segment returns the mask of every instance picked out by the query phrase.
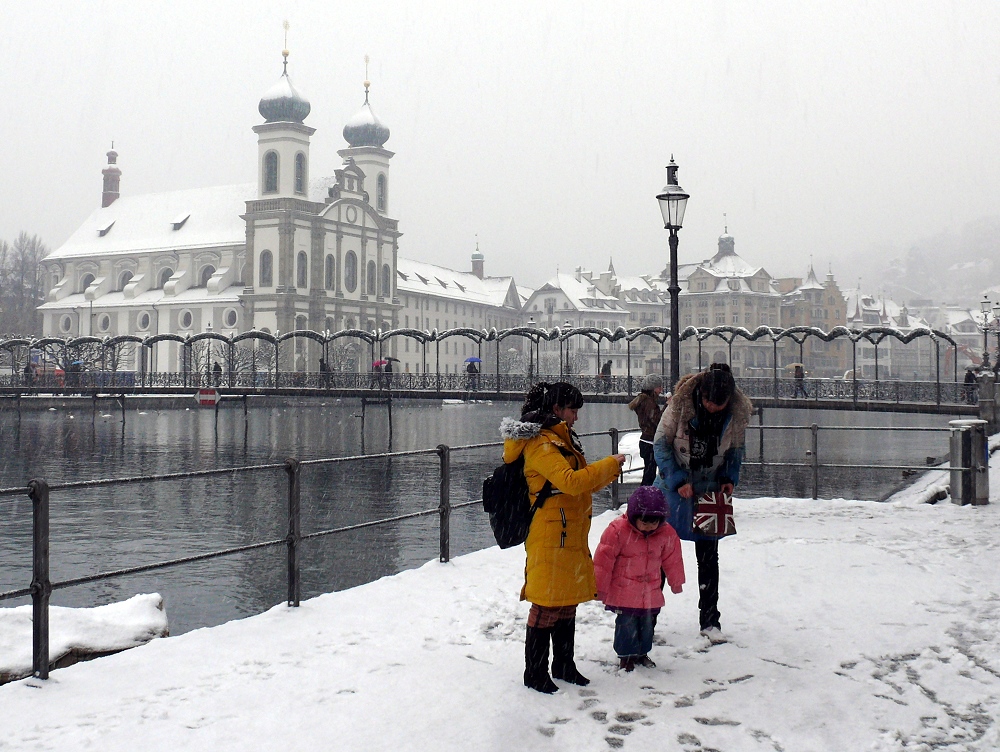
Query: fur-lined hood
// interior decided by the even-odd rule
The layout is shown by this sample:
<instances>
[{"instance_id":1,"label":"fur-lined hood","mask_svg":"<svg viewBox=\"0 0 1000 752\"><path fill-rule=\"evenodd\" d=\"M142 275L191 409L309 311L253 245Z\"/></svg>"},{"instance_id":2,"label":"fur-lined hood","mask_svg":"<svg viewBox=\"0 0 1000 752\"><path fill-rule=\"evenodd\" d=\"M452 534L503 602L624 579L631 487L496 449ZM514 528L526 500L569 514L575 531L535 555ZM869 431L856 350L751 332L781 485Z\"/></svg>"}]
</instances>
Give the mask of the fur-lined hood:
<instances>
[{"instance_id":1,"label":"fur-lined hood","mask_svg":"<svg viewBox=\"0 0 1000 752\"><path fill-rule=\"evenodd\" d=\"M695 411L693 397L693 393L706 371L700 373L684 375L677 383L670 404L677 403L679 411L679 425L686 425L694 417ZM739 388L736 388L732 397L730 411L732 418L732 429L737 437L742 437L749 422L753 409L752 403Z\"/></svg>"},{"instance_id":2,"label":"fur-lined hood","mask_svg":"<svg viewBox=\"0 0 1000 752\"><path fill-rule=\"evenodd\" d=\"M499 429L501 436L504 440L528 440L537 436L541 433L542 425L539 423L528 421L524 421L509 417L506 417L502 419Z\"/></svg>"}]
</instances>

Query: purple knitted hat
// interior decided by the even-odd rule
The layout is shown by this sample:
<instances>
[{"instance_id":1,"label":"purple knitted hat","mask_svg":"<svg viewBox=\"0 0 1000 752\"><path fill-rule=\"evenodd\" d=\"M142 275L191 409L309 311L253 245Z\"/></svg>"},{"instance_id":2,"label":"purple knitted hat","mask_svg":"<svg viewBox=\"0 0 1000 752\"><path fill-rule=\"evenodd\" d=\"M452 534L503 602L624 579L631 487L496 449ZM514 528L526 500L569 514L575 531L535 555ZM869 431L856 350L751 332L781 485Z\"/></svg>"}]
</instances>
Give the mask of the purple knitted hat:
<instances>
[{"instance_id":1,"label":"purple knitted hat","mask_svg":"<svg viewBox=\"0 0 1000 752\"><path fill-rule=\"evenodd\" d=\"M669 516L669 508L666 500L662 492L654 486L640 486L630 495L627 506L627 515L629 520L634 523L635 519L642 515L656 515L661 516L666 520Z\"/></svg>"}]
</instances>

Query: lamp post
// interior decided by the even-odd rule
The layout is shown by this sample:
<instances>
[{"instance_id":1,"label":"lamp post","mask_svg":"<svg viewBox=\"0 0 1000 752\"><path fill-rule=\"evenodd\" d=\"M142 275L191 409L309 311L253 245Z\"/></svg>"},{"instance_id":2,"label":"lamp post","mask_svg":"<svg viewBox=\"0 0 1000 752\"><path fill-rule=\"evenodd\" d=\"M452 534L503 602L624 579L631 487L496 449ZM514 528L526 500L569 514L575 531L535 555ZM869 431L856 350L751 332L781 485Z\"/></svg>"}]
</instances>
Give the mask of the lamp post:
<instances>
[{"instance_id":1,"label":"lamp post","mask_svg":"<svg viewBox=\"0 0 1000 752\"><path fill-rule=\"evenodd\" d=\"M992 311L994 319L993 326L995 330L997 338L997 352L995 353L993 370L995 381L1000 375L1000 301L994 304Z\"/></svg>"},{"instance_id":2,"label":"lamp post","mask_svg":"<svg viewBox=\"0 0 1000 752\"><path fill-rule=\"evenodd\" d=\"M670 264L670 283L668 290L670 296L671 346L670 388L672 391L679 378L679 296L680 288L678 282L678 237L677 232L682 226L687 201L689 197L677 183L677 174L678 166L671 155L671 160L667 168L667 184L657 197L665 227L669 232Z\"/></svg>"},{"instance_id":3,"label":"lamp post","mask_svg":"<svg viewBox=\"0 0 1000 752\"><path fill-rule=\"evenodd\" d=\"M534 375L534 360L533 341L531 337L529 337L529 368L528 372L529 382L529 386L533 383ZM531 329L536 327L536 323L533 316L529 316L528 325Z\"/></svg>"},{"instance_id":4,"label":"lamp post","mask_svg":"<svg viewBox=\"0 0 1000 752\"><path fill-rule=\"evenodd\" d=\"M565 369L567 376L572 375L571 360L571 350L570 339L566 337L566 367ZM566 329L571 329L573 325L570 319L567 319L564 325Z\"/></svg>"},{"instance_id":5,"label":"lamp post","mask_svg":"<svg viewBox=\"0 0 1000 752\"><path fill-rule=\"evenodd\" d=\"M206 375L206 386L212 386L211 377L212 345L212 338L207 339ZM206 323L206 331L210 334L212 331L213 326L211 321Z\"/></svg>"}]
</instances>

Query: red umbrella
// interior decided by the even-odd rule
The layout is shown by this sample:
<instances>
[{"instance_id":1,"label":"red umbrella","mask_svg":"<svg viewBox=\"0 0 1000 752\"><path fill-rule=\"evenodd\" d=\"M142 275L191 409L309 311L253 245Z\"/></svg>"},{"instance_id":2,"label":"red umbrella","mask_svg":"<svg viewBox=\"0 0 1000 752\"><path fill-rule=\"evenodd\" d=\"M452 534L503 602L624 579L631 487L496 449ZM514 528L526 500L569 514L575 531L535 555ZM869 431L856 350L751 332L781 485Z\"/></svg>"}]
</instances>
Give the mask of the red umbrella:
<instances>
[{"instance_id":1,"label":"red umbrella","mask_svg":"<svg viewBox=\"0 0 1000 752\"><path fill-rule=\"evenodd\" d=\"M386 365L389 361L382 359L380 360L374 361L372 364L373 367Z\"/></svg>"}]
</instances>

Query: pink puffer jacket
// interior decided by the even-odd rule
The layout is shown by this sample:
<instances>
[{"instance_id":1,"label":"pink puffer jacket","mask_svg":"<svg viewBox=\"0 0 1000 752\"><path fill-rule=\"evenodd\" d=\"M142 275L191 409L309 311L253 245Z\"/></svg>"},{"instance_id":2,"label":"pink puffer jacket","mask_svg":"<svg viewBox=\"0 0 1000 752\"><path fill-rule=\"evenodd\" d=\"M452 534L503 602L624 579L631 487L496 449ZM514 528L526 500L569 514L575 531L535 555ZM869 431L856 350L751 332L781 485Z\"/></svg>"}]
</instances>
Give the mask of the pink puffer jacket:
<instances>
[{"instance_id":1,"label":"pink puffer jacket","mask_svg":"<svg viewBox=\"0 0 1000 752\"><path fill-rule=\"evenodd\" d=\"M646 537L632 525L624 514L608 525L594 554L594 561L598 598L608 606L643 609L661 608L665 602L660 586L660 568L666 573L667 581L673 593L681 592L685 579L681 547L677 534L669 524L663 524Z\"/></svg>"}]
</instances>

